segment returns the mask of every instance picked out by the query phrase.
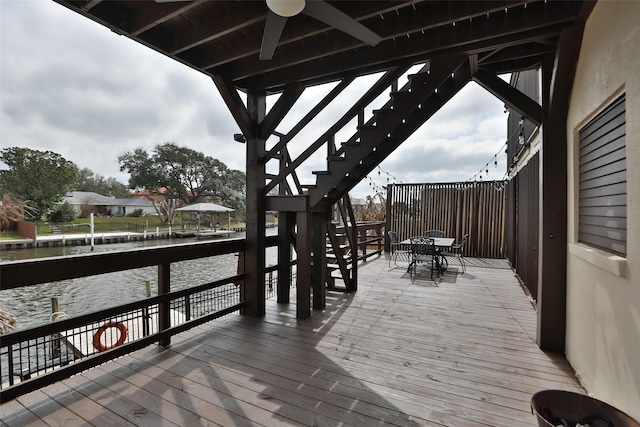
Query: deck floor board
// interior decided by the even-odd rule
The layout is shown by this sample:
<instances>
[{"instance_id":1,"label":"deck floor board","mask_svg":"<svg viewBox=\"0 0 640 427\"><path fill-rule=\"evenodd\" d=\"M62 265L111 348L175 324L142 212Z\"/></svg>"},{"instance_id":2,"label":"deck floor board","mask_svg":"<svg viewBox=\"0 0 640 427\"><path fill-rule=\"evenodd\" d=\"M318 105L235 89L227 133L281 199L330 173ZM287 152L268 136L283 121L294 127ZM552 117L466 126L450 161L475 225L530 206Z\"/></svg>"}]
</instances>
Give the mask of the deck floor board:
<instances>
[{"instance_id":1,"label":"deck floor board","mask_svg":"<svg viewBox=\"0 0 640 427\"><path fill-rule=\"evenodd\" d=\"M390 267L384 257L370 260L359 267L359 291L351 294L329 292L325 309L304 320L295 319L295 303L281 304L268 300L266 316L257 320L233 314L172 337L172 344L167 350L152 346L1 405L2 425L88 425L323 426L423 426L533 426L538 425L528 406L532 395L539 390L553 388L583 392L564 357L543 352L535 344L537 319L533 306L504 260L468 260L466 274L456 274L455 262L441 280L431 281L426 274L408 275L402 260Z\"/></svg>"}]
</instances>

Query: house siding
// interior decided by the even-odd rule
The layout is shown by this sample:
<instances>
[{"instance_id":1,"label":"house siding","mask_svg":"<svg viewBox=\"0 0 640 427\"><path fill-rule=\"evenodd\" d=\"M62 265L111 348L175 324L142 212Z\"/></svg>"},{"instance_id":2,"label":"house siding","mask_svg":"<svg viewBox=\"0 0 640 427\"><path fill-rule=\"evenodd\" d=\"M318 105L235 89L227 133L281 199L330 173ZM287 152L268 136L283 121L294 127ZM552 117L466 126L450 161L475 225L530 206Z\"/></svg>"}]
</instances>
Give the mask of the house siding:
<instances>
[{"instance_id":1,"label":"house siding","mask_svg":"<svg viewBox=\"0 0 640 427\"><path fill-rule=\"evenodd\" d=\"M597 3L586 24L573 89L567 124L569 173L568 180L567 314L567 332L566 349L567 357L588 392L626 412L635 418L640 419L640 247L638 239L630 238L624 255L580 243L579 228L579 164L580 130L621 96L626 95L626 108L627 236L640 236L640 119L640 56L640 28L637 20L640 15L640 2L607 1Z\"/></svg>"}]
</instances>

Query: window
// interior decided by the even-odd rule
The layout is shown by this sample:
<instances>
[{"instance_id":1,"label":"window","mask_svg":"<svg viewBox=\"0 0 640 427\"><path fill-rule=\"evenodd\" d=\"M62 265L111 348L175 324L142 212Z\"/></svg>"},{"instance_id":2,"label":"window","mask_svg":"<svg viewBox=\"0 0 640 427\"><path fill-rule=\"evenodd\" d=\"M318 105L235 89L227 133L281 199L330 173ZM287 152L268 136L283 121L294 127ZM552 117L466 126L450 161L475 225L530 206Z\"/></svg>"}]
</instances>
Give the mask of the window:
<instances>
[{"instance_id":1,"label":"window","mask_svg":"<svg viewBox=\"0 0 640 427\"><path fill-rule=\"evenodd\" d=\"M579 133L579 210L578 241L619 255L626 255L627 245L627 191L626 166L625 95L616 100L581 129Z\"/></svg>"}]
</instances>

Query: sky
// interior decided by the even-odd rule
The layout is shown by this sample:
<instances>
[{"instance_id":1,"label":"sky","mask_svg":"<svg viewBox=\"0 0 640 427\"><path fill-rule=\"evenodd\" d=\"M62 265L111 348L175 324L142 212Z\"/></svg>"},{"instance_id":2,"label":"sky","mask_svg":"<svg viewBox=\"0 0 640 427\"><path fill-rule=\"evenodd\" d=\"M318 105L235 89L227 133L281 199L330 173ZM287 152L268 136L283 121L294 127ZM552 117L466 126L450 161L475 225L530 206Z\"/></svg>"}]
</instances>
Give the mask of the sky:
<instances>
[{"instance_id":1,"label":"sky","mask_svg":"<svg viewBox=\"0 0 640 427\"><path fill-rule=\"evenodd\" d=\"M19 147L56 152L80 168L88 168L95 173L128 184L129 175L119 170L117 156L140 147L150 153L156 145L171 141L220 160L230 168L245 171L245 147L232 139L239 129L210 78L110 30L52 1L44 0L0 0L0 148ZM467 181L481 174L485 181L504 178L506 158L503 154L507 128L507 115L502 102L474 83L470 83L351 191L351 196L361 198L372 195L388 183L415 183ZM355 96L371 83L375 75L358 79L345 94L314 120L291 148L293 157L328 128L340 117L341 100ZM286 132L332 85L306 89L290 115L276 130ZM312 163L298 170L301 183L313 183L311 171L322 168L323 153L316 155ZM353 133L348 129L338 135L346 139ZM276 101L268 98L268 107ZM268 146L277 141L269 139Z\"/></svg>"}]
</instances>

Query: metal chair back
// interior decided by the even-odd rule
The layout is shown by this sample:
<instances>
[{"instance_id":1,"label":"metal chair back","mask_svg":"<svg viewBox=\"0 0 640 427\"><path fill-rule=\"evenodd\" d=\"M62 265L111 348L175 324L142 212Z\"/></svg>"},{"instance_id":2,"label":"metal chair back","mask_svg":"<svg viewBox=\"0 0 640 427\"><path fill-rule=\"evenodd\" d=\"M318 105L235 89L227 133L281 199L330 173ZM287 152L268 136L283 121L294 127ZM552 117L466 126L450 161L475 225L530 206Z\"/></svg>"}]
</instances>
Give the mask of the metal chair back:
<instances>
[{"instance_id":1,"label":"metal chair back","mask_svg":"<svg viewBox=\"0 0 640 427\"><path fill-rule=\"evenodd\" d=\"M444 231L440 230L429 230L425 232L425 236L427 237L434 238L443 238L445 235Z\"/></svg>"}]
</instances>

